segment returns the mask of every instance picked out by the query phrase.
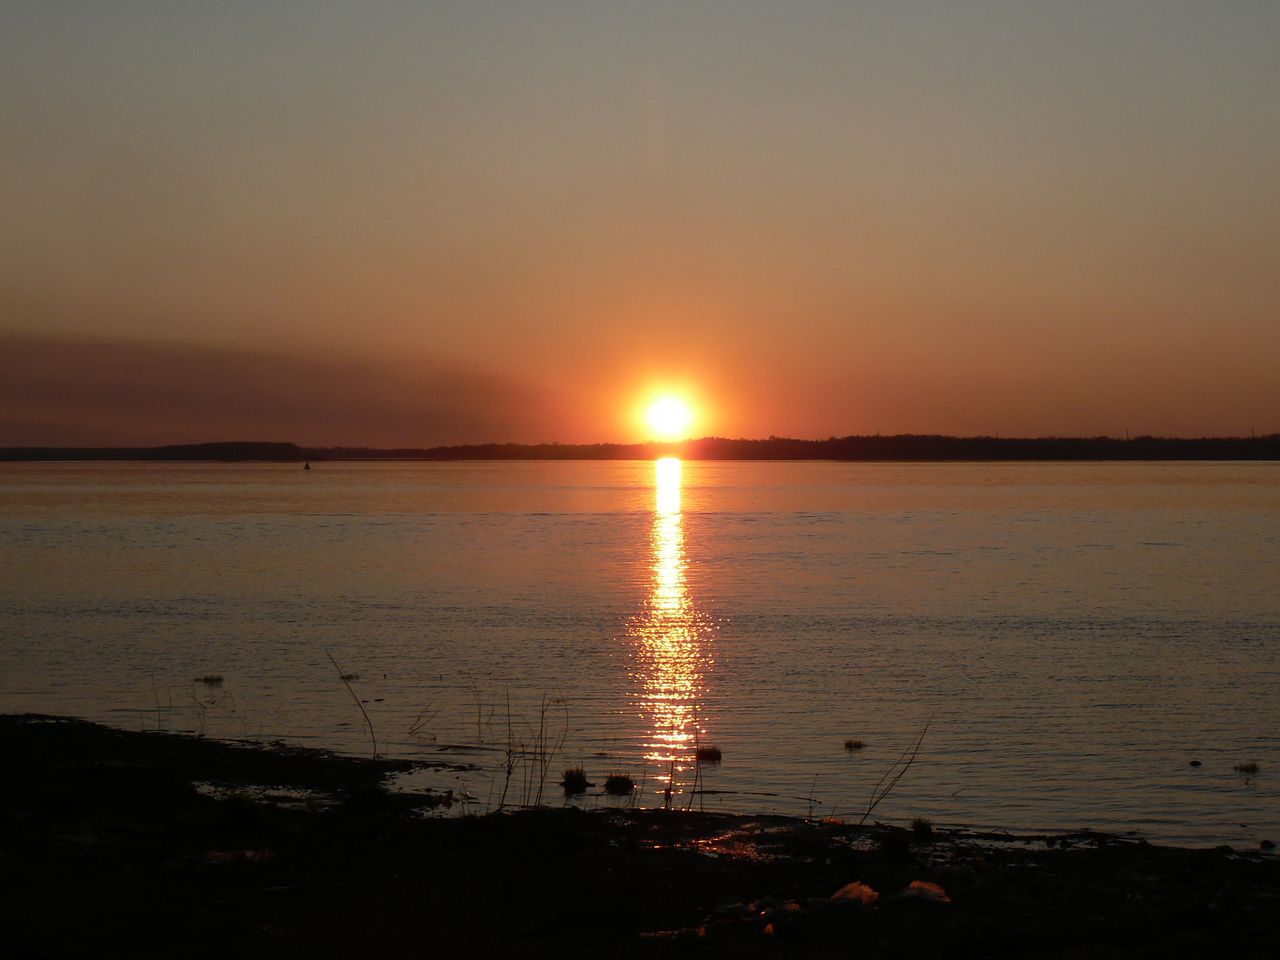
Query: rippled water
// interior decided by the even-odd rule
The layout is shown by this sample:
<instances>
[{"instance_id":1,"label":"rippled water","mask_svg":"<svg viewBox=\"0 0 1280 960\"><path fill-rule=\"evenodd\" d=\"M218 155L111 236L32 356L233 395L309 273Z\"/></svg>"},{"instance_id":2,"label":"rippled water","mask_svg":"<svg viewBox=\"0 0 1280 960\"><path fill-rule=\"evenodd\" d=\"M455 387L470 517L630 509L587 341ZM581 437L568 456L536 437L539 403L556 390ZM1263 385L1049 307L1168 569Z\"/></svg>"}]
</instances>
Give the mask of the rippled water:
<instances>
[{"instance_id":1,"label":"rippled water","mask_svg":"<svg viewBox=\"0 0 1280 960\"><path fill-rule=\"evenodd\" d=\"M83 464L0 465L0 709L71 713L135 728L193 729L220 736L277 737L355 751L369 750L367 730L325 650L350 674L385 750L450 757L479 766L448 781L486 805L534 797L541 772L519 756L508 783L502 768L509 742L548 752L547 797L562 768L581 764L598 785L609 772L629 773L652 805L674 775L674 803L685 804L698 775L706 807L859 817L877 780L928 723L918 760L873 815L1017 830L1095 827L1177 842L1254 844L1262 835L1280 839L1280 464L927 464L566 462L562 463L319 464L308 474L291 465ZM695 746L719 746L724 762L695 768ZM1260 765L1256 776L1232 771L1246 761Z\"/></svg>"}]
</instances>

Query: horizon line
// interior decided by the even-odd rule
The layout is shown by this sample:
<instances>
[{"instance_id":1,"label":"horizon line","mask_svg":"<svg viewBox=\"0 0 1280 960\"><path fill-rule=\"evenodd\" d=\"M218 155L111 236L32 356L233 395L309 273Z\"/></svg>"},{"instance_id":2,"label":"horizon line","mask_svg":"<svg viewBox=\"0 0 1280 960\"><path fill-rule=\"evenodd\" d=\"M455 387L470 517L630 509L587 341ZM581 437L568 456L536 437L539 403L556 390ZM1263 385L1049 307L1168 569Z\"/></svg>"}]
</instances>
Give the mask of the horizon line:
<instances>
[{"instance_id":1,"label":"horizon line","mask_svg":"<svg viewBox=\"0 0 1280 960\"><path fill-rule=\"evenodd\" d=\"M682 456L688 459L725 460L1163 460L1176 459L1221 460L1280 460L1280 432L1262 435L1209 437L1125 436L1075 436L1003 437L996 435L870 434L808 439L774 436L758 439L713 437L672 441L566 443L558 441L526 443L492 441L428 446L377 447L342 445L302 445L287 441L216 441L155 445L40 446L32 445L0 447L0 461L143 460L281 461L322 460L547 460L599 460L652 459L658 456Z\"/></svg>"}]
</instances>

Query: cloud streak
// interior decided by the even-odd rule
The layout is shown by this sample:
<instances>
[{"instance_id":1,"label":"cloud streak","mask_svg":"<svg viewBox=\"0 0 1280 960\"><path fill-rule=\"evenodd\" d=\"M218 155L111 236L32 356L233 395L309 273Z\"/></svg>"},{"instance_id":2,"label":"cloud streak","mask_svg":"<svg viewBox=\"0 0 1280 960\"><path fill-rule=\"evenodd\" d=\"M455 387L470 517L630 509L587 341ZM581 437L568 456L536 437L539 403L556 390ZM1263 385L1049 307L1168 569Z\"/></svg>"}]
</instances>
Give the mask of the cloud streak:
<instances>
[{"instance_id":1,"label":"cloud streak","mask_svg":"<svg viewBox=\"0 0 1280 960\"><path fill-rule=\"evenodd\" d=\"M488 371L427 356L345 357L315 353L303 355L156 342L4 334L0 344L0 445L140 445L231 440L277 440L309 445L422 446L457 442L494 441L536 442L555 438L559 405L552 394Z\"/></svg>"}]
</instances>

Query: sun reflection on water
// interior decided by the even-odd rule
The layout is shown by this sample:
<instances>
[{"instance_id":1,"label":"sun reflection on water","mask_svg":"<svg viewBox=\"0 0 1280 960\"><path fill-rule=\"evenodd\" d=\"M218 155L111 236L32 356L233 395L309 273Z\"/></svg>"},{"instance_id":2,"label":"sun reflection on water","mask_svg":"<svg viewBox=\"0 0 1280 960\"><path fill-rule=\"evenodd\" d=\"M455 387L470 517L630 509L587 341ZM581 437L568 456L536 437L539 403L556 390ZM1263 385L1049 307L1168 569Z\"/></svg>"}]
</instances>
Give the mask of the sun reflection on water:
<instances>
[{"instance_id":1,"label":"sun reflection on water","mask_svg":"<svg viewBox=\"0 0 1280 960\"><path fill-rule=\"evenodd\" d=\"M693 765L696 745L706 732L702 707L706 689L706 676L713 663L709 644L714 635L714 624L695 607L687 581L687 560L681 498L682 464L678 458L662 458L655 463L655 510L651 528L649 588L643 611L630 622L628 634L634 642L639 703L646 726L643 746L646 759L662 764L661 778L683 772Z\"/></svg>"}]
</instances>

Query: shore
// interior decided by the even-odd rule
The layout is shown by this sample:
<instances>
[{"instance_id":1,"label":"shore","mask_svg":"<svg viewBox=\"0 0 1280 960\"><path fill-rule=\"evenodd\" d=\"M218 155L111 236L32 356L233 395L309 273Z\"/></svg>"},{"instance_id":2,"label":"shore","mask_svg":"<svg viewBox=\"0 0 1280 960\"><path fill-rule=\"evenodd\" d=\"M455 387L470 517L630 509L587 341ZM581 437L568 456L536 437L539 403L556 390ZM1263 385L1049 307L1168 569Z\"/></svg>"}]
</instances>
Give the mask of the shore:
<instances>
[{"instance_id":1,"label":"shore","mask_svg":"<svg viewBox=\"0 0 1280 960\"><path fill-rule=\"evenodd\" d=\"M1265 851L1173 849L1096 834L1015 838L753 816L621 809L589 812L555 807L474 817L448 815L451 795L388 793L382 782L412 763L347 757L296 748L225 743L171 734L125 732L69 718L0 715L0 876L7 957L555 956L1054 957L1272 956L1280 906L1280 860Z\"/></svg>"}]
</instances>

